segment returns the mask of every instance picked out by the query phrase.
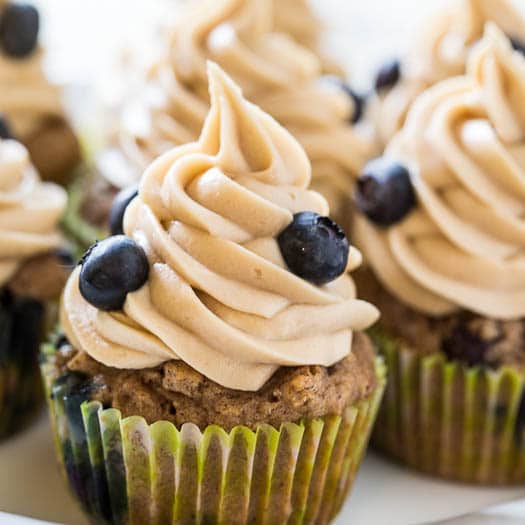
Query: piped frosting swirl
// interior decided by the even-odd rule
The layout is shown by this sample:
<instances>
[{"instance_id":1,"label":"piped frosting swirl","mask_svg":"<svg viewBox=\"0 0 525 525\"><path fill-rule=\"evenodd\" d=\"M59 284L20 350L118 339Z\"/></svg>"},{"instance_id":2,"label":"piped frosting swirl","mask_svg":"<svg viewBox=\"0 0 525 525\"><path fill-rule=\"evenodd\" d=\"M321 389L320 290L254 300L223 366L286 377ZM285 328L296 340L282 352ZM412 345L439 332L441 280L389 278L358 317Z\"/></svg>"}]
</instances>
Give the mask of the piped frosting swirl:
<instances>
[{"instance_id":1,"label":"piped frosting swirl","mask_svg":"<svg viewBox=\"0 0 525 525\"><path fill-rule=\"evenodd\" d=\"M416 45L412 46L413 52L405 58L402 65L403 73L402 80L392 89L380 94L375 104L372 117L375 121L378 140L385 145L402 126L410 106L423 91L437 82L465 73L468 54L476 43L482 38L485 25L490 22L494 23L509 36L525 42L525 13L515 8L510 0L454 0L449 8L433 16L422 28Z\"/></svg>"},{"instance_id":2,"label":"piped frosting swirl","mask_svg":"<svg viewBox=\"0 0 525 525\"><path fill-rule=\"evenodd\" d=\"M512 49L510 42L495 25L489 24L482 42L473 50L468 63L468 75L445 81L428 90L414 105L403 129L388 147L385 156L402 162L410 170L419 205L403 222L388 229L375 227L361 216L355 223L355 237L383 285L405 303L425 313L438 316L464 309L496 319L516 319L525 316L525 107L525 57Z\"/></svg>"},{"instance_id":3,"label":"piped frosting swirl","mask_svg":"<svg viewBox=\"0 0 525 525\"><path fill-rule=\"evenodd\" d=\"M135 106L123 123L119 143L131 165L143 167L152 157L173 144L179 144L196 139L208 106L208 92L205 62L210 59L216 62L235 79L247 96L275 118L299 139L313 164L314 186L318 186L329 198L332 208L344 207L350 194L353 177L374 152L372 139L365 131L351 126L350 122L355 108L352 98L338 88L319 81L322 66L316 55L287 35L274 31L273 0L210 0L192 5L174 28L170 40L169 55L150 72L148 97L141 100L142 110ZM336 217L340 215L338 209L333 209Z\"/></svg>"},{"instance_id":4,"label":"piped frosting swirl","mask_svg":"<svg viewBox=\"0 0 525 525\"><path fill-rule=\"evenodd\" d=\"M287 271L276 238L297 211L311 210L324 215L328 212L327 202L318 194L307 189L310 179L310 165L304 151L288 132L269 116L242 98L241 90L215 65L209 65L211 108L198 141L176 148L157 159L144 173L138 196L127 209L124 231L145 249L150 263L150 277L143 288L128 295L122 313L100 312L85 301L79 291L79 269L74 273L66 287L62 308L62 321L67 335L74 345L109 367L138 369L152 367L173 359L180 359L212 380L228 388L254 391L259 389L279 367L312 364L330 366L348 355L351 350L353 331L366 328L376 320L378 312L371 304L357 300L353 282L347 274L322 287L315 286ZM350 249L349 270L360 264L360 252Z\"/></svg>"},{"instance_id":5,"label":"piped frosting swirl","mask_svg":"<svg viewBox=\"0 0 525 525\"><path fill-rule=\"evenodd\" d=\"M48 252L60 246L63 240L59 232L58 225L66 206L67 196L64 189L53 184L41 182L37 173L30 162L27 150L20 143L10 140L0 141L0 285L4 285L15 273L24 261L34 256Z\"/></svg>"}]
</instances>

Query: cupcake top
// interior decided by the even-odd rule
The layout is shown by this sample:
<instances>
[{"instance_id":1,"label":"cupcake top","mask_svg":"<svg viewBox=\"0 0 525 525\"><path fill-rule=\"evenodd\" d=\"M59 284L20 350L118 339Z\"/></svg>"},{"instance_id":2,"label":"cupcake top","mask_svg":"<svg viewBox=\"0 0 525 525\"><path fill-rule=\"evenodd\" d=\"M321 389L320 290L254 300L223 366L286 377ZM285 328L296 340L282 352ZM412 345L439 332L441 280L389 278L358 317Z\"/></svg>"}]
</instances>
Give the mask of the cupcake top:
<instances>
[{"instance_id":1,"label":"cupcake top","mask_svg":"<svg viewBox=\"0 0 525 525\"><path fill-rule=\"evenodd\" d=\"M43 70L43 62L44 52L38 44L39 14L35 7L26 4L4 1L0 3L0 108L7 118L16 138L25 139L46 119L50 117L63 118L63 112L59 89L50 83Z\"/></svg>"},{"instance_id":2,"label":"cupcake top","mask_svg":"<svg viewBox=\"0 0 525 525\"><path fill-rule=\"evenodd\" d=\"M53 184L41 182L37 173L30 162L28 153L24 146L12 140L1 140L0 145L0 285L4 285L13 276L24 261L37 255L46 253L58 247L64 242L59 232L58 225L66 206L67 198L65 190Z\"/></svg>"},{"instance_id":3,"label":"cupcake top","mask_svg":"<svg viewBox=\"0 0 525 525\"><path fill-rule=\"evenodd\" d=\"M131 166L131 177L136 176L138 170L132 166L143 168L156 156L174 144L181 144L197 138L209 105L206 69L206 61L210 59L216 62L236 80L246 95L291 131L303 145L313 164L314 179L321 177L337 179L333 184L350 187L352 178L373 153L372 141L365 131L352 126L352 118L360 112L359 101L343 88L341 81L319 82L323 66L317 56L288 35L274 31L273 0L210 0L191 3L172 31L168 55L152 69L148 85L141 100L126 110L118 140L119 147Z\"/></svg>"},{"instance_id":4,"label":"cupcake top","mask_svg":"<svg viewBox=\"0 0 525 525\"><path fill-rule=\"evenodd\" d=\"M402 125L409 107L421 92L435 83L465 73L467 57L473 47L482 37L486 23L493 22L512 39L516 47L522 46L525 41L525 13L514 7L511 0L454 0L449 8L437 13L421 28L420 35L408 56L398 65L400 74L388 77L388 64L378 76L379 101L376 105L374 118L376 122L378 137L385 144Z\"/></svg>"},{"instance_id":5,"label":"cupcake top","mask_svg":"<svg viewBox=\"0 0 525 525\"><path fill-rule=\"evenodd\" d=\"M315 276L311 267L324 256L304 249L298 262L289 256L294 241L301 242L289 228L300 228L304 210L318 213L319 247L328 241L331 248L346 242L343 232L325 216L329 206L319 194L307 189L310 179L310 166L304 151L288 132L264 112L243 99L240 89L215 65L209 65L211 108L198 141L173 149L156 160L144 173L138 196L127 208L123 229L129 238L110 238L109 243L136 243L136 250L144 251L149 272L140 276L134 290L122 298L122 310L103 309L111 291L103 285L98 309L92 305L99 299L91 294L96 279L110 283L109 268L101 267L98 277L90 280L91 265L96 266L114 248L94 247L81 268L76 269L65 290L61 316L66 335L74 346L107 366L131 369L151 368L169 360L180 359L215 382L230 389L258 391L279 367L312 364L331 366L351 353L353 331L366 328L378 318L377 310L370 304L357 300L353 282L343 271L360 265L360 252L350 247L336 272L318 266ZM311 281L300 277L298 264ZM131 281L135 276L124 275L121 280Z\"/></svg>"},{"instance_id":6,"label":"cupcake top","mask_svg":"<svg viewBox=\"0 0 525 525\"><path fill-rule=\"evenodd\" d=\"M525 57L513 48L508 38L493 24L488 24L483 39L469 57L467 75L442 82L425 92L413 106L404 127L387 148L384 158L370 163L358 181L357 203L364 214L355 220L355 237L383 285L402 301L419 311L438 317L462 309L497 319L517 319L525 316L525 224L524 220L525 184Z\"/></svg>"}]
</instances>

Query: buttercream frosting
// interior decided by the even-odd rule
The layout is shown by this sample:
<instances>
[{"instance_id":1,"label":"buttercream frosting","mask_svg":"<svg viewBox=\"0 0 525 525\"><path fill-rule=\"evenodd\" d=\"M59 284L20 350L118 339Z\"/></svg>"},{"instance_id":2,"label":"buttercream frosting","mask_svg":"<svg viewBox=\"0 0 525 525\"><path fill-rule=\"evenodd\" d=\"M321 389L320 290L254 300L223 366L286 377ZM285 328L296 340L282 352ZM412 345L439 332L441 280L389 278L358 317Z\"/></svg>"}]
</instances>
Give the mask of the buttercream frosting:
<instances>
[{"instance_id":1,"label":"buttercream frosting","mask_svg":"<svg viewBox=\"0 0 525 525\"><path fill-rule=\"evenodd\" d=\"M330 366L351 353L352 331L365 329L376 320L378 313L374 306L357 299L353 281L347 274L322 287L315 286L287 270L275 238L291 221L294 213L309 209L325 216L329 210L325 199L309 188L311 169L307 156L293 137L272 118L243 98L240 90L218 66L209 64L211 107L198 141L178 147L164 154L148 167L141 181L139 195L126 210L124 232L144 248L150 263L150 275L147 283L139 290L128 295L122 312L110 313L97 310L85 301L79 291L79 268L74 272L65 290L61 317L66 334L73 344L103 364L118 368L139 369L156 366L171 359L180 359L212 380L228 388L251 391L258 390L279 367L313 364ZM348 270L359 266L361 259L359 252L352 247L349 257Z\"/></svg>"},{"instance_id":2,"label":"buttercream frosting","mask_svg":"<svg viewBox=\"0 0 525 525\"><path fill-rule=\"evenodd\" d=\"M525 41L525 12L516 8L511 0L453 0L449 8L443 9L424 24L416 41L402 63L402 78L396 86L379 94L376 101L372 105L372 117L375 122L378 140L383 144L387 143L402 126L410 106L423 91L437 82L465 73L467 57L475 44L482 38L485 24L492 21L509 36Z\"/></svg>"},{"instance_id":3,"label":"buttercream frosting","mask_svg":"<svg viewBox=\"0 0 525 525\"><path fill-rule=\"evenodd\" d=\"M41 182L37 173L30 162L28 153L24 146L12 140L2 140L0 144L0 285L4 285L13 276L24 261L37 255L48 252L60 246L63 241L58 225L66 206L67 196L64 189L54 184Z\"/></svg>"},{"instance_id":4,"label":"buttercream frosting","mask_svg":"<svg viewBox=\"0 0 525 525\"><path fill-rule=\"evenodd\" d=\"M14 59L0 52L0 111L6 115L14 134L18 139L23 140L30 137L33 132L48 118L52 117L63 118L64 113L61 101L60 92L58 87L50 83L44 72L42 63L44 52L39 48L28 57L20 59Z\"/></svg>"},{"instance_id":5,"label":"buttercream frosting","mask_svg":"<svg viewBox=\"0 0 525 525\"><path fill-rule=\"evenodd\" d=\"M339 209L347 205L353 178L362 166L374 153L373 139L364 129L353 127L350 123L354 108L353 99L336 86L319 82L322 66L317 56L287 35L274 31L273 0L210 0L192 4L173 29L170 40L169 54L150 71L148 86L139 103L126 110L118 143L132 167L129 172L133 178L156 155L173 145L196 139L208 107L206 61L211 58L228 72L243 89L247 97L273 116L300 140L313 164L314 184L326 194L336 218L342 215Z\"/></svg>"},{"instance_id":6,"label":"buttercream frosting","mask_svg":"<svg viewBox=\"0 0 525 525\"><path fill-rule=\"evenodd\" d=\"M497 319L516 319L525 316L525 127L525 57L512 49L510 42L495 24L489 24L483 39L470 54L467 75L444 81L425 92L412 107L405 125L386 150L385 156L403 163L409 169L419 205L404 221L387 229L378 228L360 215L355 222L354 239L361 248L383 285L402 301L424 313L439 316L463 309Z\"/></svg>"}]
</instances>

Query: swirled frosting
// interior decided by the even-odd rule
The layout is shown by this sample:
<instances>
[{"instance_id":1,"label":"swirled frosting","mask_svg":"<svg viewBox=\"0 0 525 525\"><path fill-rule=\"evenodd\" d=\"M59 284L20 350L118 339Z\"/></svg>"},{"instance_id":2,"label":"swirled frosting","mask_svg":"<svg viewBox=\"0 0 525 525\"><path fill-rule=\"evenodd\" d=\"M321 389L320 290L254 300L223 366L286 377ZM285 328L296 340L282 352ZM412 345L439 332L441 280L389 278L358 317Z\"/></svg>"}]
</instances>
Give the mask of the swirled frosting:
<instances>
[{"instance_id":1,"label":"swirled frosting","mask_svg":"<svg viewBox=\"0 0 525 525\"><path fill-rule=\"evenodd\" d=\"M365 131L351 126L350 122L354 109L354 101L339 88L318 82L322 65L314 54L287 35L274 31L273 0L209 0L192 5L173 30L169 47L169 57L157 65L151 72L147 100L141 99L142 109L134 108L125 119L119 143L127 158L142 166L156 154L167 149L170 144L179 144L196 139L208 106L206 63L208 59L215 61L228 72L243 89L247 97L273 116L300 140L313 164L314 186L321 188L328 198L336 217L340 216L339 209L348 202L353 177L373 153L373 140Z\"/></svg>"},{"instance_id":2,"label":"swirled frosting","mask_svg":"<svg viewBox=\"0 0 525 525\"><path fill-rule=\"evenodd\" d=\"M488 24L484 39L473 51L468 64L468 75L445 81L428 90L414 105L404 127L388 148L385 155L401 162L409 168L419 205L404 221L388 229L380 229L360 216L355 223L355 241L361 247L383 285L402 301L424 313L439 316L463 309L497 319L516 319L525 316L525 109L525 59L522 54L513 50L508 39L494 24Z\"/></svg>"},{"instance_id":3,"label":"swirled frosting","mask_svg":"<svg viewBox=\"0 0 525 525\"><path fill-rule=\"evenodd\" d=\"M392 89L380 94L374 105L372 116L375 122L378 140L385 145L402 126L411 105L420 93L437 82L465 73L467 57L475 44L482 38L485 24L492 21L508 35L525 41L525 13L515 8L510 0L454 0L451 7L433 15L431 19L423 25L420 35L410 53L403 62L403 79Z\"/></svg>"},{"instance_id":4,"label":"swirled frosting","mask_svg":"<svg viewBox=\"0 0 525 525\"><path fill-rule=\"evenodd\" d=\"M146 171L142 179L138 196L127 209L124 228L126 233L144 247L150 263L150 277L145 286L127 297L122 313L107 313L90 306L79 293L79 269L74 273L65 290L62 312L63 326L72 343L103 364L118 368L139 369L156 366L171 359L181 359L210 379L228 388L255 391L265 383L278 367L311 364L330 366L348 355L351 349L353 331L366 328L377 319L377 310L370 304L357 300L353 282L347 274L322 287L315 286L287 271L275 238L299 210L312 210L325 215L328 210L327 203L319 194L307 189L310 178L310 166L304 151L288 132L262 111L242 98L241 90L215 65L209 65L211 108L198 141L176 148L160 157ZM360 254L352 248L349 260L349 269L360 264Z\"/></svg>"},{"instance_id":5,"label":"swirled frosting","mask_svg":"<svg viewBox=\"0 0 525 525\"><path fill-rule=\"evenodd\" d=\"M6 115L16 137L23 140L29 137L42 123L48 117L58 117L62 118L64 114L58 87L51 84L44 73L42 63L44 54L42 49L38 49L28 57L21 59L13 59L0 52L0 112Z\"/></svg>"},{"instance_id":6,"label":"swirled frosting","mask_svg":"<svg viewBox=\"0 0 525 525\"><path fill-rule=\"evenodd\" d=\"M25 260L59 247L63 240L59 232L58 225L66 206L67 196L64 189L51 183L42 183L30 162L27 150L20 143L10 140L0 141L0 285L4 285L10 279Z\"/></svg>"}]
</instances>

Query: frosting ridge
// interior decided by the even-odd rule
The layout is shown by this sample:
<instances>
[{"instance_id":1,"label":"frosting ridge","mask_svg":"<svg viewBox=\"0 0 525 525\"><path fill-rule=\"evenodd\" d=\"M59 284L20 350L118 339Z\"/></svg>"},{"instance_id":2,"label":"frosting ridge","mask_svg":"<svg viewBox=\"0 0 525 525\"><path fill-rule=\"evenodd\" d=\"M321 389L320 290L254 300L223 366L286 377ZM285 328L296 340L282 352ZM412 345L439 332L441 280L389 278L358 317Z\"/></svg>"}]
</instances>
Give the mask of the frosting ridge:
<instances>
[{"instance_id":1,"label":"frosting ridge","mask_svg":"<svg viewBox=\"0 0 525 525\"><path fill-rule=\"evenodd\" d=\"M119 368L148 368L172 359L181 359L212 380L228 388L257 391L280 366L311 364L331 366L351 352L352 332L366 328L377 319L377 309L365 302L357 300L353 282L347 274L322 287L313 285L287 271L275 237L291 222L294 212L308 210L327 215L328 205L320 195L308 189L311 173L309 161L301 147L284 128L258 108L243 99L240 89L215 64L208 67L210 79L211 108L198 141L173 149L153 162L143 175L138 196L126 210L124 231L144 248L150 263L150 278L143 288L128 295L123 312L109 313L98 311L81 297L78 285L79 269L73 274L65 290L61 317L67 335L74 345L104 364ZM359 252L353 247L349 259L349 269L355 268L362 261Z\"/></svg>"},{"instance_id":2,"label":"frosting ridge","mask_svg":"<svg viewBox=\"0 0 525 525\"><path fill-rule=\"evenodd\" d=\"M360 216L355 223L356 242L362 247L378 277L391 292L414 308L432 315L444 315L462 308L498 319L515 319L525 316L525 224L523 220L525 191L525 114L521 103L525 94L525 57L512 49L510 42L495 24L488 24L482 42L473 50L468 62L468 75L442 82L425 92L414 105L404 127L387 148L385 155L403 163L409 168L419 207L402 222L388 229L379 229Z\"/></svg>"},{"instance_id":3,"label":"frosting ridge","mask_svg":"<svg viewBox=\"0 0 525 525\"><path fill-rule=\"evenodd\" d=\"M21 263L32 257L49 251L59 247L63 240L57 228L66 206L67 196L65 190L51 183L42 183L30 162L27 150L20 143L10 140L2 140L0 144L0 284L4 284L15 274Z\"/></svg>"}]
</instances>

